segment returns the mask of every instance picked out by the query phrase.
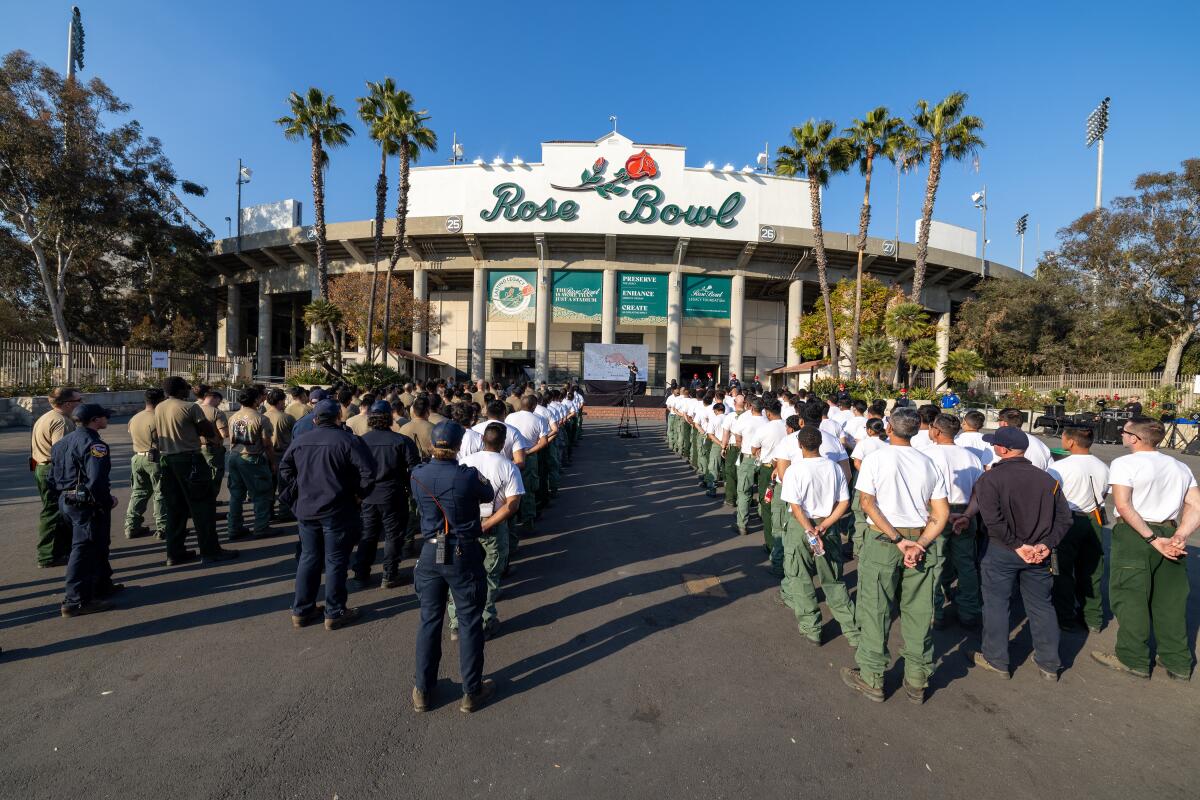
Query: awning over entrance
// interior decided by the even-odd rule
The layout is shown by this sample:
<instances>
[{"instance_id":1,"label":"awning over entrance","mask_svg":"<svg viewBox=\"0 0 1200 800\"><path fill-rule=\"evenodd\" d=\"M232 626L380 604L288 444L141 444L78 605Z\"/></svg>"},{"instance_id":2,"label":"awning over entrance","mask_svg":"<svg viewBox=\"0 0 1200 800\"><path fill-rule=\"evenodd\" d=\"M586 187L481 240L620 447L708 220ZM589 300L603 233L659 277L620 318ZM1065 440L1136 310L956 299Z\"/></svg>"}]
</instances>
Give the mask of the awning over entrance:
<instances>
[{"instance_id":1,"label":"awning over entrance","mask_svg":"<svg viewBox=\"0 0 1200 800\"><path fill-rule=\"evenodd\" d=\"M444 362L425 356L420 355L403 349L394 348L388 351L391 357L395 357L399 359L449 368L451 366Z\"/></svg>"},{"instance_id":2,"label":"awning over entrance","mask_svg":"<svg viewBox=\"0 0 1200 800\"><path fill-rule=\"evenodd\" d=\"M826 359L824 360L815 360L778 368L771 371L771 375L780 375L802 373L829 365L830 361Z\"/></svg>"}]
</instances>

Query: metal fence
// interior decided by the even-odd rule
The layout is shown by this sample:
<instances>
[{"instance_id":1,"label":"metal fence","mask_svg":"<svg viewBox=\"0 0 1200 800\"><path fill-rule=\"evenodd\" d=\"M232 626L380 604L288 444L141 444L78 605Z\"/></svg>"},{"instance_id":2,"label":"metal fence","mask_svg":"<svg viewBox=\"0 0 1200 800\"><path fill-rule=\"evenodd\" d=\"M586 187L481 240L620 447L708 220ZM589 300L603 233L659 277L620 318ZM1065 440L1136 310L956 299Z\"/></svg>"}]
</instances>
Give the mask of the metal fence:
<instances>
[{"instance_id":1,"label":"metal fence","mask_svg":"<svg viewBox=\"0 0 1200 800\"><path fill-rule=\"evenodd\" d=\"M1024 387L1041 394L1050 394L1065 387L1075 394L1097 397L1146 400L1148 391L1161 389L1162 372L1142 373L1109 372L1084 374L1064 373L1056 375L1022 376L979 376L970 383L971 388L1000 396L1019 387ZM1183 408L1189 408L1200 404L1200 396L1194 391L1195 375L1180 375L1174 383L1175 397L1171 400Z\"/></svg>"},{"instance_id":2,"label":"metal fence","mask_svg":"<svg viewBox=\"0 0 1200 800\"><path fill-rule=\"evenodd\" d=\"M41 387L53 385L94 385L115 386L125 383L140 383L157 378L160 374L194 376L204 382L250 380L252 373L252 359L245 357L230 358L212 355L179 353L165 350L166 369L156 370L153 366L153 351L144 348L100 346L72 343L64 353L57 343L39 342L0 341L0 387Z\"/></svg>"}]
</instances>

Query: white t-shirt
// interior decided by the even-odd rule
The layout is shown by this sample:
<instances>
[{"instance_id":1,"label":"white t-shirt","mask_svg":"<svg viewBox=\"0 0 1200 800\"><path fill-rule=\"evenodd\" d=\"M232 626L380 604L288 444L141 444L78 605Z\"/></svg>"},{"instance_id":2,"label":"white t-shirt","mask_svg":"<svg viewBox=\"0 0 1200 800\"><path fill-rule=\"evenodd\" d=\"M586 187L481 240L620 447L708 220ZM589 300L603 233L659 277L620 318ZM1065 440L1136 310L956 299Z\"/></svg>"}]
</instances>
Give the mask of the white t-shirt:
<instances>
[{"instance_id":1,"label":"white t-shirt","mask_svg":"<svg viewBox=\"0 0 1200 800\"><path fill-rule=\"evenodd\" d=\"M880 438L868 436L857 442L851 454L851 458L860 462L864 459L871 453L881 448L889 446L887 442Z\"/></svg>"},{"instance_id":2,"label":"white t-shirt","mask_svg":"<svg viewBox=\"0 0 1200 800\"><path fill-rule=\"evenodd\" d=\"M528 443L527 449L535 445L539 438L549 433L549 426L543 418L532 412L522 410L506 415L505 423L517 429Z\"/></svg>"},{"instance_id":3,"label":"white t-shirt","mask_svg":"<svg viewBox=\"0 0 1200 800\"><path fill-rule=\"evenodd\" d=\"M482 436L478 433L471 429L466 429L458 451L457 459L460 463L464 463L464 459L473 454L482 450Z\"/></svg>"},{"instance_id":4,"label":"white t-shirt","mask_svg":"<svg viewBox=\"0 0 1200 800\"><path fill-rule=\"evenodd\" d=\"M773 463L772 451L778 443L783 440L787 432L786 426L783 420L779 419L769 421L755 430L752 436L751 443L752 448L760 448L758 459L759 466Z\"/></svg>"},{"instance_id":5,"label":"white t-shirt","mask_svg":"<svg viewBox=\"0 0 1200 800\"><path fill-rule=\"evenodd\" d=\"M877 450L863 459L856 484L856 490L874 496L882 514L895 527L920 528L929 520L928 503L934 499L945 499L947 495L944 479L932 460L914 447L888 446Z\"/></svg>"},{"instance_id":6,"label":"white t-shirt","mask_svg":"<svg viewBox=\"0 0 1200 800\"><path fill-rule=\"evenodd\" d=\"M545 406L537 405L533 413L540 417L544 421L546 428L546 435L550 435L552 424L556 424L556 420L549 410Z\"/></svg>"},{"instance_id":7,"label":"white t-shirt","mask_svg":"<svg viewBox=\"0 0 1200 800\"><path fill-rule=\"evenodd\" d=\"M707 432L710 421L713 414L711 405L705 405L702 401L698 401L699 405L698 409L693 413L693 422L699 429Z\"/></svg>"},{"instance_id":8,"label":"white t-shirt","mask_svg":"<svg viewBox=\"0 0 1200 800\"><path fill-rule=\"evenodd\" d=\"M845 427L847 422L855 416L852 409L831 408L828 414L829 418L837 422Z\"/></svg>"},{"instance_id":9,"label":"white t-shirt","mask_svg":"<svg viewBox=\"0 0 1200 800\"><path fill-rule=\"evenodd\" d=\"M867 437L866 429L867 417L863 416L853 416L853 415L842 422L845 435L856 443Z\"/></svg>"},{"instance_id":10,"label":"white t-shirt","mask_svg":"<svg viewBox=\"0 0 1200 800\"><path fill-rule=\"evenodd\" d=\"M840 441L844 433L843 427L840 422L830 419L823 419L819 426L822 431L827 433Z\"/></svg>"},{"instance_id":11,"label":"white t-shirt","mask_svg":"<svg viewBox=\"0 0 1200 800\"><path fill-rule=\"evenodd\" d=\"M785 402L781 402L781 410L780 417L785 423L792 416L797 414L796 408L792 404Z\"/></svg>"},{"instance_id":12,"label":"white t-shirt","mask_svg":"<svg viewBox=\"0 0 1200 800\"><path fill-rule=\"evenodd\" d=\"M786 460L793 463L803 460L803 452L799 444L797 434L792 434L785 437L771 452L772 460ZM822 441L819 451L821 457L835 464L845 461L849 457L840 442L826 432L821 431Z\"/></svg>"},{"instance_id":13,"label":"white t-shirt","mask_svg":"<svg viewBox=\"0 0 1200 800\"><path fill-rule=\"evenodd\" d=\"M1049 448L1039 439L1028 433L1029 445L1025 452L1024 457L1036 466L1043 470L1048 470L1053 462L1053 458Z\"/></svg>"},{"instance_id":14,"label":"white t-shirt","mask_svg":"<svg viewBox=\"0 0 1200 800\"><path fill-rule=\"evenodd\" d=\"M515 452L528 450L534 445L522 434L518 428L503 421L485 420L475 425L472 430L482 436L489 425L496 422L505 426L506 430L506 436L502 451L505 457L512 461Z\"/></svg>"},{"instance_id":15,"label":"white t-shirt","mask_svg":"<svg viewBox=\"0 0 1200 800\"><path fill-rule=\"evenodd\" d=\"M955 440L956 444L969 450L977 457L986 469L995 459L993 447L982 439L982 432L976 431L964 431L959 433Z\"/></svg>"},{"instance_id":16,"label":"white t-shirt","mask_svg":"<svg viewBox=\"0 0 1200 800\"><path fill-rule=\"evenodd\" d=\"M730 437L726 442L731 441L733 427L739 417L730 411L728 411L721 415L719 429L715 435L719 438L724 438L725 433L729 431Z\"/></svg>"},{"instance_id":17,"label":"white t-shirt","mask_svg":"<svg viewBox=\"0 0 1200 800\"><path fill-rule=\"evenodd\" d=\"M1115 459L1109 467L1109 484L1113 486L1127 486L1132 488L1132 503L1135 510L1147 523L1159 523L1177 518L1183 506L1184 497L1189 489L1197 485L1191 470L1178 460L1159 452L1137 452Z\"/></svg>"},{"instance_id":18,"label":"white t-shirt","mask_svg":"<svg viewBox=\"0 0 1200 800\"><path fill-rule=\"evenodd\" d=\"M724 412L719 414L710 409L709 415L706 421L705 427L705 431L708 435L715 436L719 438L726 415Z\"/></svg>"},{"instance_id":19,"label":"white t-shirt","mask_svg":"<svg viewBox=\"0 0 1200 800\"><path fill-rule=\"evenodd\" d=\"M730 396L726 396L723 400L723 403L726 409L727 413L733 412L735 408L735 402L734 398Z\"/></svg>"},{"instance_id":20,"label":"white t-shirt","mask_svg":"<svg viewBox=\"0 0 1200 800\"><path fill-rule=\"evenodd\" d=\"M914 448L922 451L936 446L931 440L927 429L921 429L914 435L910 441L910 445Z\"/></svg>"},{"instance_id":21,"label":"white t-shirt","mask_svg":"<svg viewBox=\"0 0 1200 800\"><path fill-rule=\"evenodd\" d=\"M675 415L677 413L675 409L676 404L679 398L673 394L667 396L665 402L665 406L669 411L671 415Z\"/></svg>"},{"instance_id":22,"label":"white t-shirt","mask_svg":"<svg viewBox=\"0 0 1200 800\"><path fill-rule=\"evenodd\" d=\"M983 473L983 468L978 458L967 449L956 445L946 445L936 444L932 447L921 452L931 459L941 474L947 491L947 499L950 504L965 504L969 502L974 485Z\"/></svg>"},{"instance_id":23,"label":"white t-shirt","mask_svg":"<svg viewBox=\"0 0 1200 800\"><path fill-rule=\"evenodd\" d=\"M1109 478L1109 468L1098 457L1088 454L1074 454L1053 463L1048 471L1060 484L1065 498L1073 512L1089 513L1097 507L1098 501L1102 502L1108 490Z\"/></svg>"},{"instance_id":24,"label":"white t-shirt","mask_svg":"<svg viewBox=\"0 0 1200 800\"><path fill-rule=\"evenodd\" d=\"M849 499L849 493L844 471L826 458L803 458L792 462L784 474L781 490L781 497L785 503L799 505L809 519L827 517L838 503Z\"/></svg>"},{"instance_id":25,"label":"white t-shirt","mask_svg":"<svg viewBox=\"0 0 1200 800\"><path fill-rule=\"evenodd\" d=\"M732 429L732 434L741 436L740 453L746 456L751 455L753 446L752 441L756 430L767 422L766 417L746 411L738 417Z\"/></svg>"},{"instance_id":26,"label":"white t-shirt","mask_svg":"<svg viewBox=\"0 0 1200 800\"><path fill-rule=\"evenodd\" d=\"M476 468L489 483L495 492L494 501L480 504L480 516L484 519L490 516L503 505L506 498L524 494L525 490L520 475L514 464L500 453L481 450L464 458L460 457L460 464Z\"/></svg>"}]
</instances>

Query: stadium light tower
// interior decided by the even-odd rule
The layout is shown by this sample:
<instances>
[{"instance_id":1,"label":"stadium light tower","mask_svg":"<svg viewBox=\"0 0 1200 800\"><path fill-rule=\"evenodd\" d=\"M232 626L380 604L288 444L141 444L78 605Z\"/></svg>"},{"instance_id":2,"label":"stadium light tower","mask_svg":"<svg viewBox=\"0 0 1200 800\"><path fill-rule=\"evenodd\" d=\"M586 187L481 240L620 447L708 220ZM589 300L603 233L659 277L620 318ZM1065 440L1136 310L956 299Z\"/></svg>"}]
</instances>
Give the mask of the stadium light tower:
<instances>
[{"instance_id":1,"label":"stadium light tower","mask_svg":"<svg viewBox=\"0 0 1200 800\"><path fill-rule=\"evenodd\" d=\"M986 277L988 273L986 254L986 248L988 243L987 234L987 190L985 184L981 191L973 193L971 197L974 207L981 210L982 222L981 272L980 273L981 277Z\"/></svg>"},{"instance_id":2,"label":"stadium light tower","mask_svg":"<svg viewBox=\"0 0 1200 800\"><path fill-rule=\"evenodd\" d=\"M1028 213L1020 216L1016 222L1016 232L1020 239L1019 269L1023 274L1024 248L1025 235L1027 230Z\"/></svg>"},{"instance_id":3,"label":"stadium light tower","mask_svg":"<svg viewBox=\"0 0 1200 800\"><path fill-rule=\"evenodd\" d=\"M1104 137L1108 127L1110 97L1106 97L1087 118L1086 129L1086 146L1091 148L1092 144L1097 144L1097 177L1096 186L1095 209L1100 209L1102 204L1102 180Z\"/></svg>"},{"instance_id":4,"label":"stadium light tower","mask_svg":"<svg viewBox=\"0 0 1200 800\"><path fill-rule=\"evenodd\" d=\"M237 187L237 235L236 252L240 253L242 248L242 186L250 182L252 175L252 170L243 164L242 159L239 158L237 179L236 183Z\"/></svg>"},{"instance_id":5,"label":"stadium light tower","mask_svg":"<svg viewBox=\"0 0 1200 800\"><path fill-rule=\"evenodd\" d=\"M455 165L463 161L464 161L463 143L457 141L456 131L453 135L451 150L450 164Z\"/></svg>"}]
</instances>

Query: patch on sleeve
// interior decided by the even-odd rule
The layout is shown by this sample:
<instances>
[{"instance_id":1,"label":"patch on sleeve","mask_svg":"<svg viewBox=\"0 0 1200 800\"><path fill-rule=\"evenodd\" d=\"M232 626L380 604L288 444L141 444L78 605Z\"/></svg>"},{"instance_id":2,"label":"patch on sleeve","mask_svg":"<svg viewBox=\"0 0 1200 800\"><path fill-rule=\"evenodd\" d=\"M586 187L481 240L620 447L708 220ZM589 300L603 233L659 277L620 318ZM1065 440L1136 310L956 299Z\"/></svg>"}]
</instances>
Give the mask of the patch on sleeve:
<instances>
[{"instance_id":1,"label":"patch on sleeve","mask_svg":"<svg viewBox=\"0 0 1200 800\"><path fill-rule=\"evenodd\" d=\"M97 442L90 445L89 452L90 455L96 458L104 458L108 456L109 452L107 445L101 442Z\"/></svg>"}]
</instances>

